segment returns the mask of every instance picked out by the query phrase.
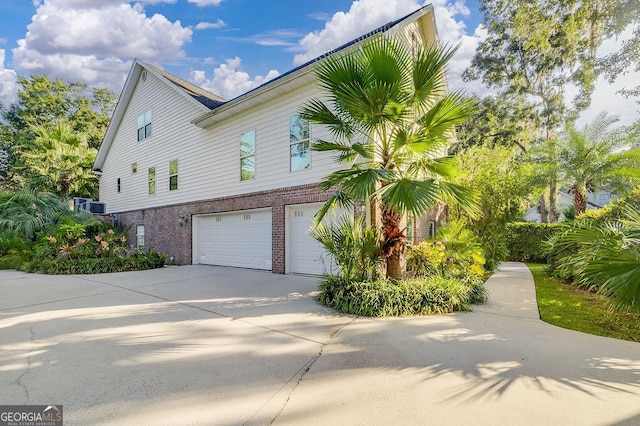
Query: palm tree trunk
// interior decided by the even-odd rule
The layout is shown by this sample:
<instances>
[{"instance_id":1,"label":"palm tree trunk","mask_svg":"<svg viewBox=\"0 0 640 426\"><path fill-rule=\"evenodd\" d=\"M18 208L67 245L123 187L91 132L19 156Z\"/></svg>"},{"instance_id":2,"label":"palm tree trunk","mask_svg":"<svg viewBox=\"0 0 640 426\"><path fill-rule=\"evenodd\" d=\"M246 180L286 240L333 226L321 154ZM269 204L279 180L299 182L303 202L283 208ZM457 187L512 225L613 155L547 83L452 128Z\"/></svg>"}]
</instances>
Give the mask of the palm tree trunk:
<instances>
[{"instance_id":1,"label":"palm tree trunk","mask_svg":"<svg viewBox=\"0 0 640 426\"><path fill-rule=\"evenodd\" d=\"M63 175L60 179L60 197L62 200L66 200L68 198L70 189L70 176L68 175Z\"/></svg>"},{"instance_id":2,"label":"palm tree trunk","mask_svg":"<svg viewBox=\"0 0 640 426\"><path fill-rule=\"evenodd\" d=\"M386 258L387 268L386 274L388 278L402 279L406 271L405 251L406 243L406 238L400 227L402 217L392 209L386 208L381 211L381 219L385 240L382 249L383 256Z\"/></svg>"},{"instance_id":3,"label":"palm tree trunk","mask_svg":"<svg viewBox=\"0 0 640 426\"><path fill-rule=\"evenodd\" d=\"M580 188L576 187L573 192L574 198L574 217L577 218L578 216L586 211L587 201L586 194Z\"/></svg>"}]
</instances>

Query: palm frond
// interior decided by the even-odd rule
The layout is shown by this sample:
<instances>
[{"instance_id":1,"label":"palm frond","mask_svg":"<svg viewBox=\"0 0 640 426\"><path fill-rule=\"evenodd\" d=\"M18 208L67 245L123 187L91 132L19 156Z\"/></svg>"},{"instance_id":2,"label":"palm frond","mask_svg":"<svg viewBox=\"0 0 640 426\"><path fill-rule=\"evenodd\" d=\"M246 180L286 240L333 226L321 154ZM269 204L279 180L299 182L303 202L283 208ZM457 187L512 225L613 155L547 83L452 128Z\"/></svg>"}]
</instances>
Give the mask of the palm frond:
<instances>
[{"instance_id":1,"label":"palm frond","mask_svg":"<svg viewBox=\"0 0 640 426\"><path fill-rule=\"evenodd\" d=\"M384 205L392 208L400 214L410 214L416 217L422 216L441 199L440 185L433 179L421 180L415 180L407 178L402 178L391 181L380 188L377 192Z\"/></svg>"}]
</instances>

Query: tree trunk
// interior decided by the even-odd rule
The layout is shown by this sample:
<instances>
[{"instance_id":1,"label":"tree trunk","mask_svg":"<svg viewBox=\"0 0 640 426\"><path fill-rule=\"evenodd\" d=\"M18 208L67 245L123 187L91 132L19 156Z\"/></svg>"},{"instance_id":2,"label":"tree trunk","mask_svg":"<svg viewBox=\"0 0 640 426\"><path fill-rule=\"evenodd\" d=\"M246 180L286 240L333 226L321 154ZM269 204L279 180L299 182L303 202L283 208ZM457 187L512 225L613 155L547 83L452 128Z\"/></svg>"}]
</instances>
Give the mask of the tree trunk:
<instances>
[{"instance_id":1,"label":"tree trunk","mask_svg":"<svg viewBox=\"0 0 640 426\"><path fill-rule=\"evenodd\" d=\"M547 223L548 221L548 212L546 206L546 202L544 193L540 195L539 200L539 208L541 219L541 223Z\"/></svg>"},{"instance_id":2,"label":"tree trunk","mask_svg":"<svg viewBox=\"0 0 640 426\"><path fill-rule=\"evenodd\" d=\"M70 189L70 176L68 175L63 175L60 179L60 197L62 200L66 200L68 198Z\"/></svg>"},{"instance_id":3,"label":"tree trunk","mask_svg":"<svg viewBox=\"0 0 640 426\"><path fill-rule=\"evenodd\" d=\"M386 270L388 278L401 279L403 278L406 272L406 258L404 253L396 252L387 258L387 266Z\"/></svg>"},{"instance_id":4,"label":"tree trunk","mask_svg":"<svg viewBox=\"0 0 640 426\"><path fill-rule=\"evenodd\" d=\"M580 187L575 187L573 191L574 199L574 217L577 218L578 216L586 211L587 201L586 193L579 188Z\"/></svg>"},{"instance_id":5,"label":"tree trunk","mask_svg":"<svg viewBox=\"0 0 640 426\"><path fill-rule=\"evenodd\" d=\"M558 222L559 215L557 211L557 204L556 200L557 190L557 183L553 180L549 189L549 222L554 223Z\"/></svg>"},{"instance_id":6,"label":"tree trunk","mask_svg":"<svg viewBox=\"0 0 640 426\"><path fill-rule=\"evenodd\" d=\"M401 216L391 208L383 208L381 212L381 219L385 240L382 247L382 254L386 260L387 268L386 274L388 278L393 278L398 279L403 278L406 271L406 263L404 260L404 256L406 244L406 237L400 228L401 222Z\"/></svg>"}]
</instances>

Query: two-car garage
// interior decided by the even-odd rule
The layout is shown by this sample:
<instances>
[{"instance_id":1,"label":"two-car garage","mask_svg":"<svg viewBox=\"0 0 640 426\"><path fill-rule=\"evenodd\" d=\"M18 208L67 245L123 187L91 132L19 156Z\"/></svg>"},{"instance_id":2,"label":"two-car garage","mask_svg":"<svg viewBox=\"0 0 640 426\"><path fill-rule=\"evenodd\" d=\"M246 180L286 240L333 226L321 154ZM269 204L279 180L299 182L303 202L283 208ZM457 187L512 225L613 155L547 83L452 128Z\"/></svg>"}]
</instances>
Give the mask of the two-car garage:
<instances>
[{"instance_id":1,"label":"two-car garage","mask_svg":"<svg viewBox=\"0 0 640 426\"><path fill-rule=\"evenodd\" d=\"M271 270L273 265L272 238L283 238L277 232L273 232L273 213L271 208L194 216L193 227L193 263ZM284 245L285 249L285 272L294 273L320 275L325 271L325 264L330 265L329 259L323 252L323 247L309 235L309 231L313 217L323 203L314 204L292 205L285 207Z\"/></svg>"}]
</instances>

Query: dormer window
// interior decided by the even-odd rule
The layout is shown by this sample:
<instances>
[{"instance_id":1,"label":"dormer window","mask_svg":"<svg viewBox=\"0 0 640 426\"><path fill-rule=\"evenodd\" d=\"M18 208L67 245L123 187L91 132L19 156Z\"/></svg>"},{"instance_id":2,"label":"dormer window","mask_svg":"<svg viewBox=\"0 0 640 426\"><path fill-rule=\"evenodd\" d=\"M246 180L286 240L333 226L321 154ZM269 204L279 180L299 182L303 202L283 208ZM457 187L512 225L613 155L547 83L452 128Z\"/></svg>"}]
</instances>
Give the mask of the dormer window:
<instances>
[{"instance_id":1,"label":"dormer window","mask_svg":"<svg viewBox=\"0 0 640 426\"><path fill-rule=\"evenodd\" d=\"M152 113L150 109L138 117L137 141L141 141L144 139L151 137L152 131L152 124L151 126L152 118Z\"/></svg>"}]
</instances>

